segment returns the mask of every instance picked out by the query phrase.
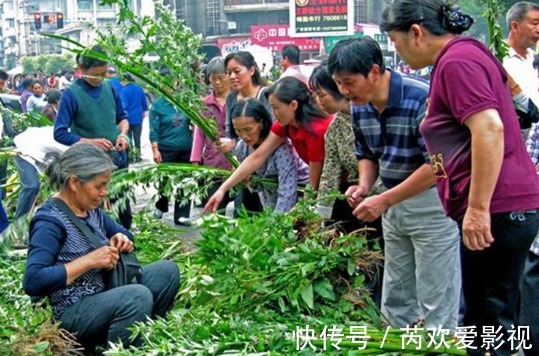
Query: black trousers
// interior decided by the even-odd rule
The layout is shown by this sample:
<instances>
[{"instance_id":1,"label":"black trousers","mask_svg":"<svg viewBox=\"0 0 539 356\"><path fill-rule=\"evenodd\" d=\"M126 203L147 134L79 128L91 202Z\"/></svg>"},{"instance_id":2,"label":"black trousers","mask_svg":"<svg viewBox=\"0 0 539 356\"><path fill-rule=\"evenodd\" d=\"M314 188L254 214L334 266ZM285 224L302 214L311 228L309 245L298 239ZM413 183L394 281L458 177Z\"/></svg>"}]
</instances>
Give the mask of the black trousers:
<instances>
[{"instance_id":1,"label":"black trousers","mask_svg":"<svg viewBox=\"0 0 539 356\"><path fill-rule=\"evenodd\" d=\"M214 179L210 184L209 188L208 189L208 193L206 197L202 199L201 206L205 206L209 199L218 189L223 182L223 180L221 179ZM230 192L229 194L228 190L223 199L218 206L218 210L221 214L225 214L226 207L230 202L235 200L230 196Z\"/></svg>"},{"instance_id":2,"label":"black trousers","mask_svg":"<svg viewBox=\"0 0 539 356\"><path fill-rule=\"evenodd\" d=\"M128 136L132 139L134 146L135 147L140 151L141 146L141 142L142 124L134 125L130 124L129 127Z\"/></svg>"},{"instance_id":3,"label":"black trousers","mask_svg":"<svg viewBox=\"0 0 539 356\"><path fill-rule=\"evenodd\" d=\"M159 148L159 151L161 155L162 162L167 163L190 163L191 150L171 150ZM189 218L190 214L190 203L182 205L180 199L175 199L174 206L174 222L177 224L180 218ZM159 198L155 205L156 208L163 212L169 212L169 197L166 196L160 193ZM162 184L163 185L167 184L165 180Z\"/></svg>"},{"instance_id":4,"label":"black trousers","mask_svg":"<svg viewBox=\"0 0 539 356\"><path fill-rule=\"evenodd\" d=\"M467 349L468 355L482 355L487 351L494 355L510 355L516 351L510 339L510 330L515 329L518 324L516 318L519 284L523 275L524 264L530 248L539 228L539 211L518 212L491 214L491 231L495 241L490 247L480 251L471 251L462 245L461 249L464 299L466 304L463 322L465 326L476 326L477 335L473 344L477 349ZM482 348L485 334L483 327L494 327L494 333L501 327L500 332L495 335L502 337L494 343L500 347L496 350Z\"/></svg>"},{"instance_id":5,"label":"black trousers","mask_svg":"<svg viewBox=\"0 0 539 356\"><path fill-rule=\"evenodd\" d=\"M260 198L257 192L252 192L245 188L241 188L235 196L235 203L234 216L237 217L242 206L247 210L249 215L262 212L263 208Z\"/></svg>"}]
</instances>

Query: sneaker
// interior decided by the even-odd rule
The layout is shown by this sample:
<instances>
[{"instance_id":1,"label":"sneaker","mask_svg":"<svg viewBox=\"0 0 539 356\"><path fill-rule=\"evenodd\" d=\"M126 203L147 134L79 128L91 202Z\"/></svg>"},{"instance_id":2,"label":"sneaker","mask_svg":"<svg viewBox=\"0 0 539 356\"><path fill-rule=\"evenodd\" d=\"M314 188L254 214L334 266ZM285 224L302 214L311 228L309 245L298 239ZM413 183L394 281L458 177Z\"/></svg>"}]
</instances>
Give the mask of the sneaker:
<instances>
[{"instance_id":1,"label":"sneaker","mask_svg":"<svg viewBox=\"0 0 539 356\"><path fill-rule=\"evenodd\" d=\"M156 208L153 213L153 217L156 219L162 219L163 215L163 212L160 210Z\"/></svg>"}]
</instances>

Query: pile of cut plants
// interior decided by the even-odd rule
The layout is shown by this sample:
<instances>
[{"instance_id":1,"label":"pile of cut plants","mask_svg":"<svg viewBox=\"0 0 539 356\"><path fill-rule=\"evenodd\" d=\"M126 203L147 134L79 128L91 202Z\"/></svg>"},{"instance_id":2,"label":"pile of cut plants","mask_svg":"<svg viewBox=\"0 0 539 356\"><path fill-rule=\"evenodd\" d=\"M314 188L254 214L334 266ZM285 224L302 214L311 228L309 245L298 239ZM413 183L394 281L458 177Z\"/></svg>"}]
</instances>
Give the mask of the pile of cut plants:
<instances>
[{"instance_id":1,"label":"pile of cut plants","mask_svg":"<svg viewBox=\"0 0 539 356\"><path fill-rule=\"evenodd\" d=\"M371 249L362 231L349 235L340 234L332 227L323 227L319 218L312 210L313 202L301 202L291 213L278 215L268 212L255 216L244 215L236 219L215 215L206 216L198 228L201 238L195 242L195 249L177 257L182 275L182 285L176 306L167 317L134 326L134 330L146 342L142 348L128 349L116 346L105 354L120 355L258 354L287 355L300 353L313 354L329 352L336 354L364 353L377 354L391 353L422 354L432 353L465 354L464 350L458 349L448 335L437 335L436 341L419 345L407 342L410 331L387 328L365 287L365 280L371 278L381 261L381 252ZM428 340L427 336L421 329L411 332Z\"/></svg>"},{"instance_id":2,"label":"pile of cut plants","mask_svg":"<svg viewBox=\"0 0 539 356\"><path fill-rule=\"evenodd\" d=\"M267 354L286 355L301 353L312 354L327 352L347 354L356 352L378 354L410 349L407 354L424 354L430 351L441 353L441 349L405 345L403 331L386 329L363 283L381 262L380 253L369 248L363 234L341 235L333 227L322 227L321 222L309 207L314 204L304 202L288 214L276 215L270 212L252 217L245 215L232 219L218 215L206 215L198 228L202 238L194 242L196 248L188 250L184 247L178 229L152 219L149 212L137 213L135 221L139 230L136 236L137 252L143 264L165 258L177 261L182 274L182 286L175 306L165 319L150 320L134 326L134 331L142 336L144 347L127 349L115 344L105 355ZM25 261L19 257L9 257L1 261L3 272L0 277L0 353L4 355L66 355L80 353L80 349L69 334L49 322L51 313L46 303L34 304L23 293L21 284ZM452 346L447 353L464 354ZM357 332L362 332L364 344L357 340ZM311 338L302 337L308 329L312 334Z\"/></svg>"}]
</instances>

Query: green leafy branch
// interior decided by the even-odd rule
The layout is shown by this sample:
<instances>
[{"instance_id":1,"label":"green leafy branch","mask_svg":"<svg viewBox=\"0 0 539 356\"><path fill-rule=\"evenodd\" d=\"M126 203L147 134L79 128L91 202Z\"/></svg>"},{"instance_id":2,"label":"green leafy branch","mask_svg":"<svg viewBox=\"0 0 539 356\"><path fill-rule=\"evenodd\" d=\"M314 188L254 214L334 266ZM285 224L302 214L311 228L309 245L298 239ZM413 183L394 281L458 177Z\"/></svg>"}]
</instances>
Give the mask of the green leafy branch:
<instances>
[{"instance_id":1,"label":"green leafy branch","mask_svg":"<svg viewBox=\"0 0 539 356\"><path fill-rule=\"evenodd\" d=\"M215 120L208 118L204 115L205 111L201 98L202 92L202 86L198 70L202 57L200 53L201 39L190 30L183 22L176 19L170 10L156 2L156 19L147 16L139 18L129 7L129 0L108 0L101 3L110 5L117 4L120 8L116 30L110 27L106 30L94 28L98 35L98 43L107 51L106 55L98 53L67 37L50 34L46 36L64 41L74 46L68 49L75 53L103 60L114 64L122 73L129 73L135 77L144 88L157 95L165 98L188 117L192 123L199 127L207 137L214 141L219 137ZM138 38L138 48L133 51L128 50L128 39ZM238 161L228 152L226 157L235 168L239 165ZM149 63L149 56L158 57L157 61ZM162 75L162 68L167 68L170 74Z\"/></svg>"},{"instance_id":2,"label":"green leafy branch","mask_svg":"<svg viewBox=\"0 0 539 356\"><path fill-rule=\"evenodd\" d=\"M502 8L499 0L486 0L486 8L483 14L488 24L489 46L490 51L497 57L500 62L503 62L503 59L508 56L509 48L508 44L506 43L503 35L503 31L499 23L499 19Z\"/></svg>"}]
</instances>

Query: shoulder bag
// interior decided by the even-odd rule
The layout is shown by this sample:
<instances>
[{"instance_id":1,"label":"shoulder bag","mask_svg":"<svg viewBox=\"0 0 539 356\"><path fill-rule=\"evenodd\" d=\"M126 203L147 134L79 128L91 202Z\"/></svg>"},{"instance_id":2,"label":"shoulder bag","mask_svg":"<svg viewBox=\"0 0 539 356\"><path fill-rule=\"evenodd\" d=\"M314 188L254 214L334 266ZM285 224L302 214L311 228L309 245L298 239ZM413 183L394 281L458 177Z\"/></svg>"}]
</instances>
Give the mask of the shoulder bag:
<instances>
[{"instance_id":1,"label":"shoulder bag","mask_svg":"<svg viewBox=\"0 0 539 356\"><path fill-rule=\"evenodd\" d=\"M139 283L141 279L142 271L140 263L134 253L125 253L120 253L117 265L112 270L104 272L104 281L107 289L111 289L125 285ZM84 235L88 237L96 249L105 246L84 222L74 214L71 210L61 199L55 198L51 198L51 202L64 213L67 217Z\"/></svg>"}]
</instances>

